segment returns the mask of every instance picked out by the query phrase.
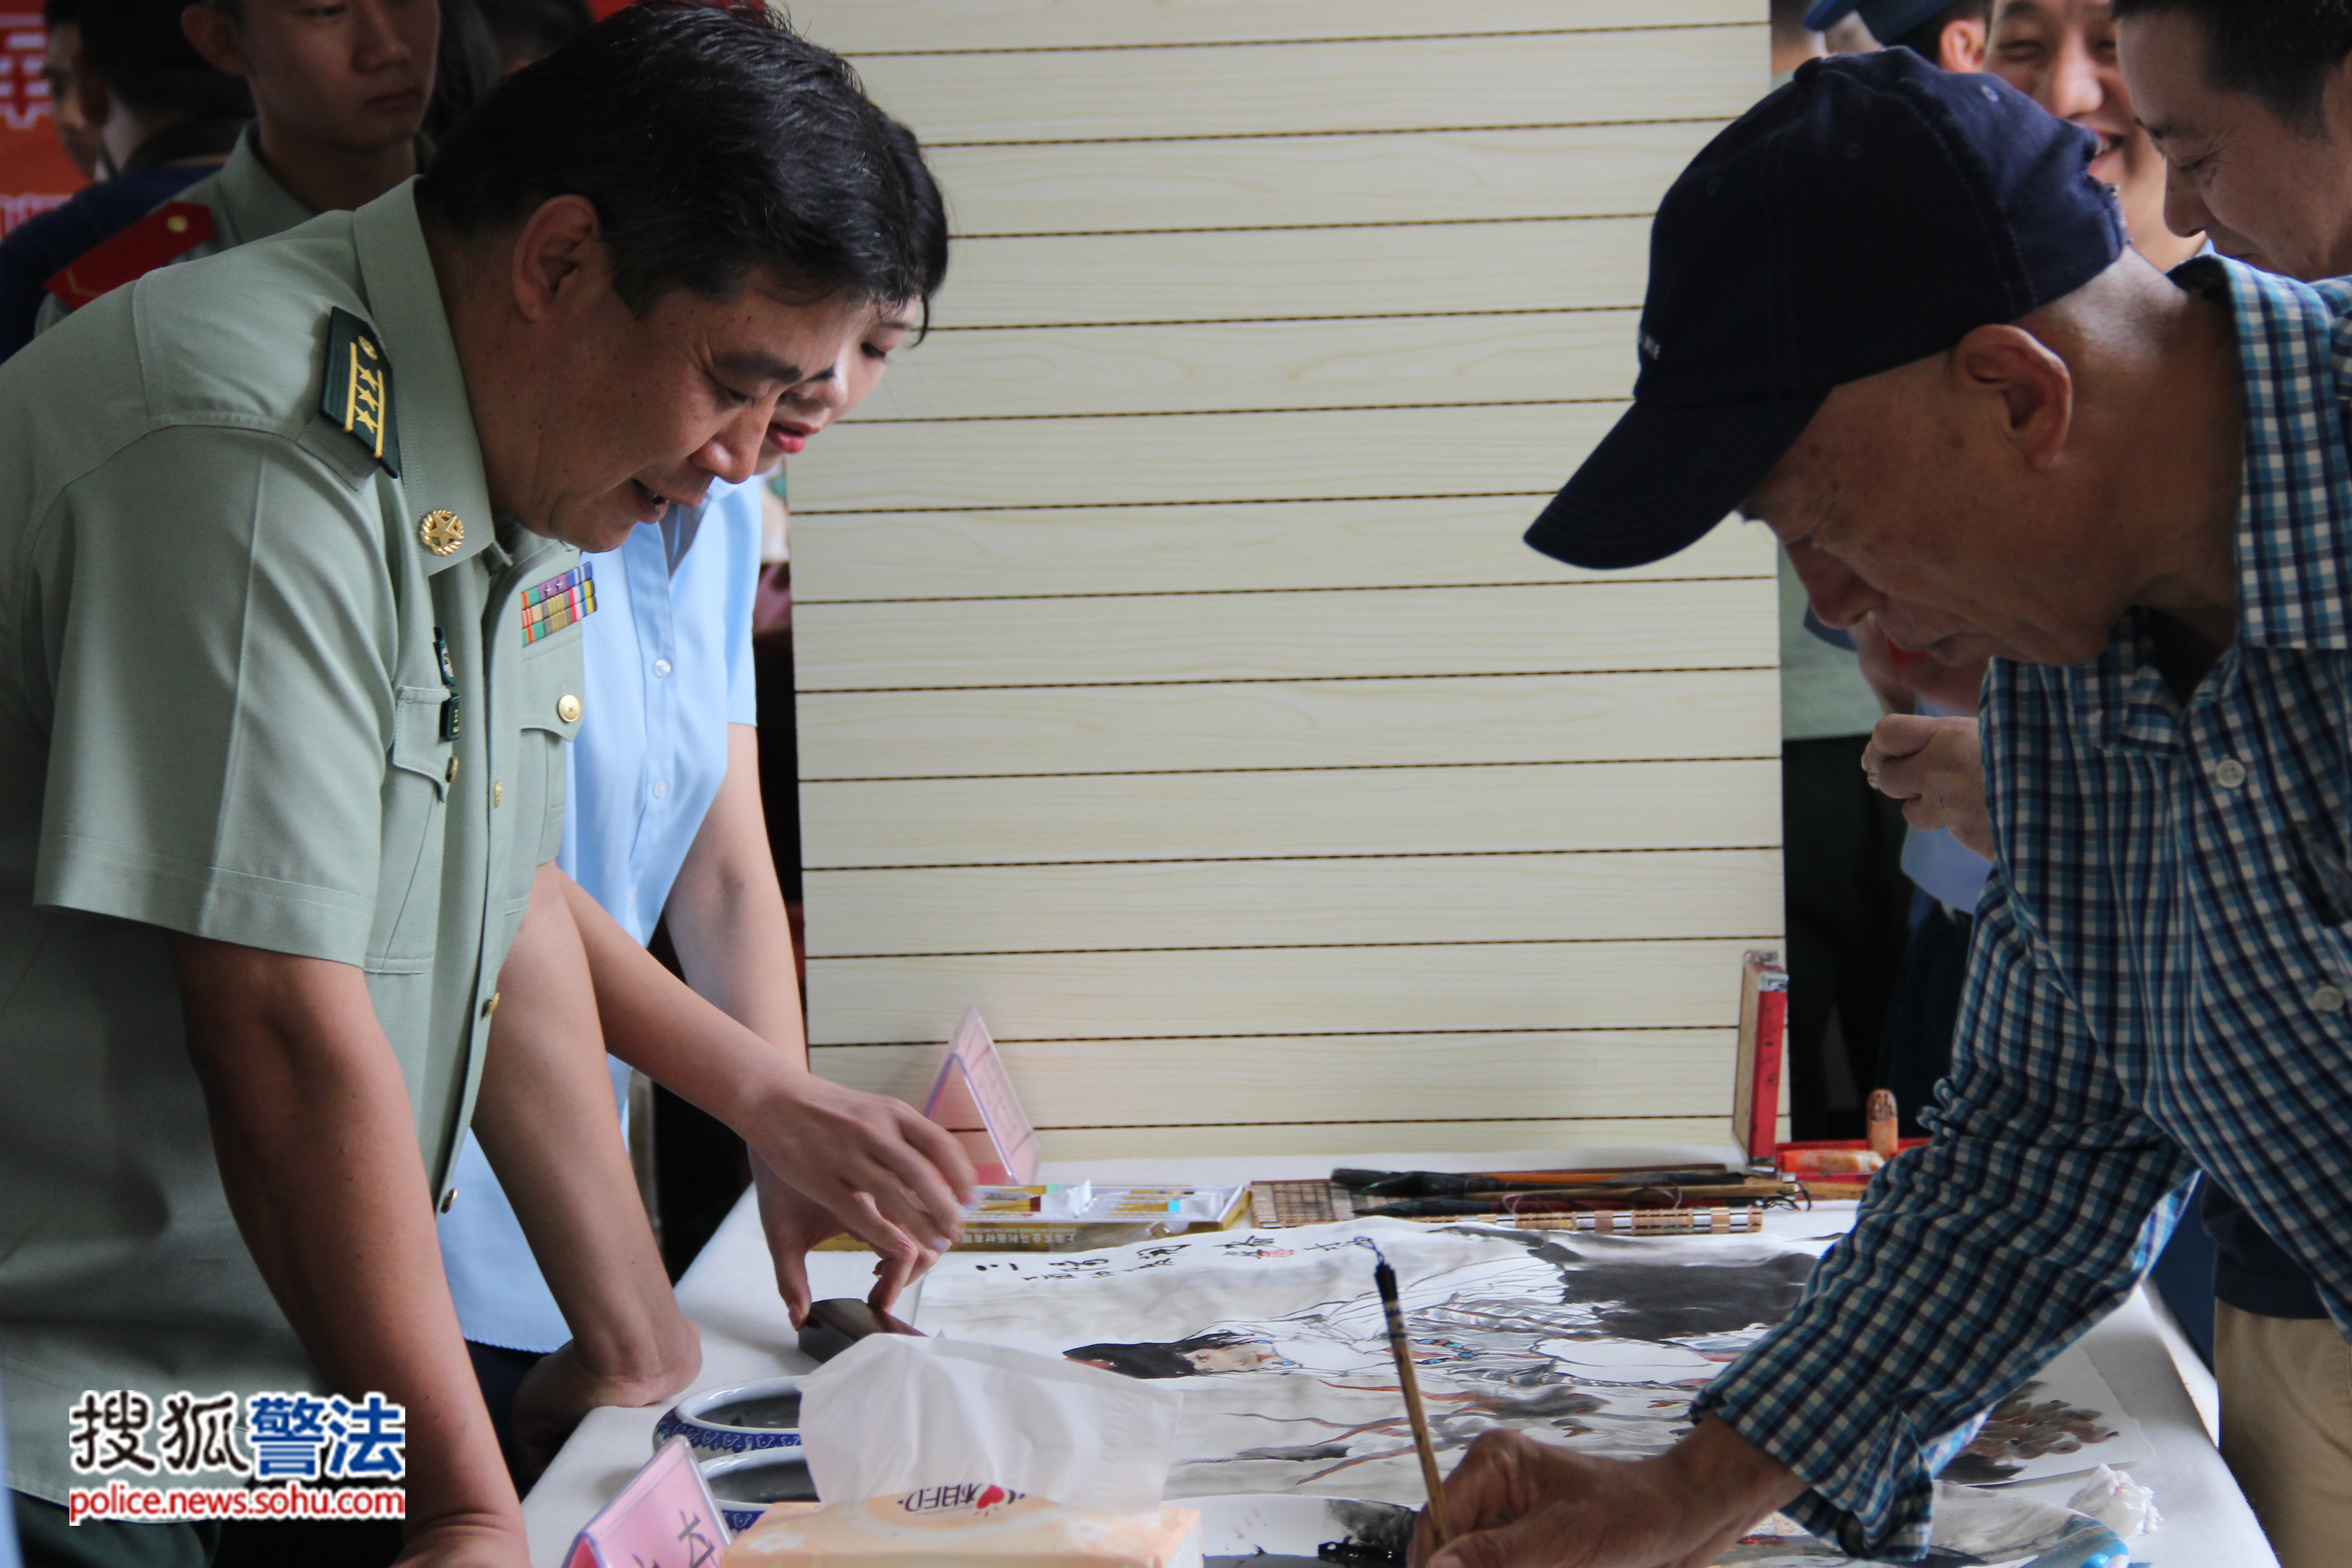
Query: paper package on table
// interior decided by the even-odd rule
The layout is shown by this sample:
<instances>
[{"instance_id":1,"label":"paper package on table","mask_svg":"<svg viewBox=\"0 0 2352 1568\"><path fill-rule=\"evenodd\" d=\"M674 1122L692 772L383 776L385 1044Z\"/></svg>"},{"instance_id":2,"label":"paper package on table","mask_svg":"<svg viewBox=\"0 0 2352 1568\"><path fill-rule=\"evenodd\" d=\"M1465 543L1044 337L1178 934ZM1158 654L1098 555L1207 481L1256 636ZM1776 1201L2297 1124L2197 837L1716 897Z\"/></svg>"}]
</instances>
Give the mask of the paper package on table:
<instances>
[{"instance_id":1,"label":"paper package on table","mask_svg":"<svg viewBox=\"0 0 2352 1568\"><path fill-rule=\"evenodd\" d=\"M802 1384L803 1434L819 1503L778 1503L733 1541L723 1559L728 1568L940 1568L954 1564L1037 1564L1051 1568L1200 1568L1199 1513L1161 1505L1181 1394L1059 1359L979 1344L880 1334L856 1343Z\"/></svg>"}]
</instances>

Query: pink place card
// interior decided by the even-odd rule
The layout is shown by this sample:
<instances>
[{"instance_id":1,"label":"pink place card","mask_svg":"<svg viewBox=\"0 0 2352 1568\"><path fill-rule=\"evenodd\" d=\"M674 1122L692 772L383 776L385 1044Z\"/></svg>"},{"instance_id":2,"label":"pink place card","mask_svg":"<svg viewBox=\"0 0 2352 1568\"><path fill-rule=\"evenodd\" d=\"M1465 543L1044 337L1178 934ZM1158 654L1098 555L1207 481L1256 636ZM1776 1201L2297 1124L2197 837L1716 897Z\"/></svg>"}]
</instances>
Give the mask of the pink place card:
<instances>
[{"instance_id":1,"label":"pink place card","mask_svg":"<svg viewBox=\"0 0 2352 1568\"><path fill-rule=\"evenodd\" d=\"M684 1437L671 1439L581 1531L566 1562L566 1568L714 1568L730 1538L717 1505Z\"/></svg>"},{"instance_id":2,"label":"pink place card","mask_svg":"<svg viewBox=\"0 0 2352 1568\"><path fill-rule=\"evenodd\" d=\"M955 1135L973 1162L980 1183L992 1185L1024 1185L1033 1182L1040 1159L1040 1145L978 1010L968 1009L959 1025L923 1110L925 1115Z\"/></svg>"}]
</instances>

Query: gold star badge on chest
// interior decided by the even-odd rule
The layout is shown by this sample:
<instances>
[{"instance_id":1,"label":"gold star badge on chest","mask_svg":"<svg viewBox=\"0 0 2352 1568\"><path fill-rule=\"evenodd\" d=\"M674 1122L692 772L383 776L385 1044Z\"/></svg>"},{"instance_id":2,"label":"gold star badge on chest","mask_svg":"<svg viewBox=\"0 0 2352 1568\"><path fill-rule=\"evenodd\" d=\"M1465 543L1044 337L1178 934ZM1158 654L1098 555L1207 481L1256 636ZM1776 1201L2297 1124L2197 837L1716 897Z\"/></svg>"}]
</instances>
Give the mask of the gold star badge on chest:
<instances>
[{"instance_id":1,"label":"gold star badge on chest","mask_svg":"<svg viewBox=\"0 0 2352 1568\"><path fill-rule=\"evenodd\" d=\"M452 511L437 509L425 514L419 523L419 538L426 548L436 556L446 556L455 552L464 542L466 531L463 520Z\"/></svg>"}]
</instances>

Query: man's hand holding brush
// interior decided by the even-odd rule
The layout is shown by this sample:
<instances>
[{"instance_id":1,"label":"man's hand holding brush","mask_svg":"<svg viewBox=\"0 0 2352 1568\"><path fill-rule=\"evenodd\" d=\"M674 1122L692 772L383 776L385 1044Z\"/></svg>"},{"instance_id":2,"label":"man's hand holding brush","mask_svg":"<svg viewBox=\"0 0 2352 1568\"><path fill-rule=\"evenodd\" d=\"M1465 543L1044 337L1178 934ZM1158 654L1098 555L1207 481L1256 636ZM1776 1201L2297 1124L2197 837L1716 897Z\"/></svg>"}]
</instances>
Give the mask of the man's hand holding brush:
<instances>
[{"instance_id":1,"label":"man's hand holding brush","mask_svg":"<svg viewBox=\"0 0 2352 1568\"><path fill-rule=\"evenodd\" d=\"M1450 1545L1436 1551L1426 1514L1417 1531L1411 1561L1419 1568L1708 1568L1720 1553L1766 1517L1807 1490L1807 1483L1709 1415L1668 1453L1637 1461L1600 1458L1549 1447L1515 1432L1486 1433L1473 1445L1444 1487L1454 1536Z\"/></svg>"}]
</instances>

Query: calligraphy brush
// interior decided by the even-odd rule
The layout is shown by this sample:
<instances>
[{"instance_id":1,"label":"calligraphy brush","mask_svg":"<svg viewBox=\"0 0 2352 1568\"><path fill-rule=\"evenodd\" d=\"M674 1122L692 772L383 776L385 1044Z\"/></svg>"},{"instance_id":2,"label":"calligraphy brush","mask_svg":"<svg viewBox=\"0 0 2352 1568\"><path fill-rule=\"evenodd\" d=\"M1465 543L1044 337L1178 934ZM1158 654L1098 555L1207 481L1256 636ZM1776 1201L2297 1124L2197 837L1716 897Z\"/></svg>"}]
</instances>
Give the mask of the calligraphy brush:
<instances>
[{"instance_id":1,"label":"calligraphy brush","mask_svg":"<svg viewBox=\"0 0 2352 1568\"><path fill-rule=\"evenodd\" d=\"M1449 1512L1402 1313L1395 1272L1375 1243L1360 1236L1351 1239L1373 1252L1377 1261L1373 1279L1384 1308L1390 1344L1399 1374L1428 1499L1428 1510L1434 1545L1442 1550L1453 1538Z\"/></svg>"},{"instance_id":2,"label":"calligraphy brush","mask_svg":"<svg viewBox=\"0 0 2352 1568\"><path fill-rule=\"evenodd\" d=\"M1421 1218L1461 1215L1594 1212L1627 1209L1667 1209L1717 1205L1739 1205L1789 1195L1786 1184L1771 1181L1745 1181L1715 1188L1656 1186L1552 1188L1490 1193L1474 1196L1400 1198L1357 1210L1357 1217Z\"/></svg>"},{"instance_id":3,"label":"calligraphy brush","mask_svg":"<svg viewBox=\"0 0 2352 1568\"><path fill-rule=\"evenodd\" d=\"M1342 1168L1332 1172L1332 1183L1366 1195L1407 1198L1455 1198L1524 1190L1666 1186L1703 1187L1737 1184L1748 1179L1745 1173L1718 1169L1664 1170L1638 1168L1595 1172L1458 1173L1425 1172L1384 1172Z\"/></svg>"}]
</instances>

